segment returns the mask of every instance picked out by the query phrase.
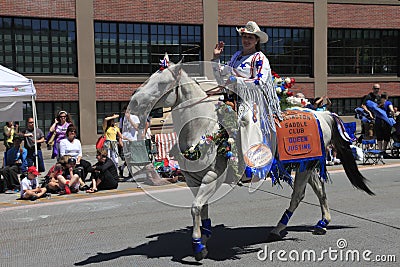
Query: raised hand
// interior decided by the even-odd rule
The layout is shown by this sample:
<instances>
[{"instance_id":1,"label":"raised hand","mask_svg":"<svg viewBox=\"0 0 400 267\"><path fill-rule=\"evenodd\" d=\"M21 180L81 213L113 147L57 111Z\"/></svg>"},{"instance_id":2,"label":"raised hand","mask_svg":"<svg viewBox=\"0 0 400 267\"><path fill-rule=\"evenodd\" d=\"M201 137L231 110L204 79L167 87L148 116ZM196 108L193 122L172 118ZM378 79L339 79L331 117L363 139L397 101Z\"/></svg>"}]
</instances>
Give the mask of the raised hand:
<instances>
[{"instance_id":1,"label":"raised hand","mask_svg":"<svg viewBox=\"0 0 400 267\"><path fill-rule=\"evenodd\" d=\"M223 51L224 47L224 43L223 41L219 41L215 46L213 54L213 59L215 59L219 58L221 54Z\"/></svg>"}]
</instances>

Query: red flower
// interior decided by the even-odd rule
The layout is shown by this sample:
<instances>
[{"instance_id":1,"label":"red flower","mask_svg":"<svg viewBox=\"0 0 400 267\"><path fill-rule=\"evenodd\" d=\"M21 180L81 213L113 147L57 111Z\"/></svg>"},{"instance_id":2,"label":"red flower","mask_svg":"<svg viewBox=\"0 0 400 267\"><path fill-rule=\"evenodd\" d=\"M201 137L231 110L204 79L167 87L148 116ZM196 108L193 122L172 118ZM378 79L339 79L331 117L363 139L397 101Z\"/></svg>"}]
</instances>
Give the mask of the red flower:
<instances>
[{"instance_id":1,"label":"red flower","mask_svg":"<svg viewBox=\"0 0 400 267\"><path fill-rule=\"evenodd\" d=\"M287 96L293 96L294 95L292 91L288 91L287 94Z\"/></svg>"}]
</instances>

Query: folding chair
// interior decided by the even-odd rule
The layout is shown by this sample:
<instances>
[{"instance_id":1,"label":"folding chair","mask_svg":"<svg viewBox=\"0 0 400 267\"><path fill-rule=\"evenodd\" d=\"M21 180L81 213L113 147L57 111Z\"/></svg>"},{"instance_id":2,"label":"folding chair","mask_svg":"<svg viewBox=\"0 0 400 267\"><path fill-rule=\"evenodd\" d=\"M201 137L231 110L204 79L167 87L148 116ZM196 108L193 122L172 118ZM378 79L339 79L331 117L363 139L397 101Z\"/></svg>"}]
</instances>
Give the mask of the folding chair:
<instances>
[{"instance_id":1,"label":"folding chair","mask_svg":"<svg viewBox=\"0 0 400 267\"><path fill-rule=\"evenodd\" d=\"M376 139L370 139L368 140L364 139L362 140L363 160L363 164L372 164L374 165L379 163L380 162L383 164L385 164L384 160L383 162L383 157L384 151L378 149Z\"/></svg>"}]
</instances>

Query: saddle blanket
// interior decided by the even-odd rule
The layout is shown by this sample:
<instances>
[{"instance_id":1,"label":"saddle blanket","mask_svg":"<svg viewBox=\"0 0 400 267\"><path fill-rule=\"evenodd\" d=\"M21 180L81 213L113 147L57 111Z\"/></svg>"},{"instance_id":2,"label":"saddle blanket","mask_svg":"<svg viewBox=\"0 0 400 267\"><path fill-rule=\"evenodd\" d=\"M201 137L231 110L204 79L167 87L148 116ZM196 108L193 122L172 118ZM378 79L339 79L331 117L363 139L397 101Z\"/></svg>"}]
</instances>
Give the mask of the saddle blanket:
<instances>
[{"instance_id":1,"label":"saddle blanket","mask_svg":"<svg viewBox=\"0 0 400 267\"><path fill-rule=\"evenodd\" d=\"M277 127L276 126L277 132L278 146L279 160L284 163L285 161L296 162L306 159L317 158L323 156L323 153L321 145L321 139L319 125L317 120L313 113L305 111L295 110L287 110L282 113L283 119Z\"/></svg>"}]
</instances>

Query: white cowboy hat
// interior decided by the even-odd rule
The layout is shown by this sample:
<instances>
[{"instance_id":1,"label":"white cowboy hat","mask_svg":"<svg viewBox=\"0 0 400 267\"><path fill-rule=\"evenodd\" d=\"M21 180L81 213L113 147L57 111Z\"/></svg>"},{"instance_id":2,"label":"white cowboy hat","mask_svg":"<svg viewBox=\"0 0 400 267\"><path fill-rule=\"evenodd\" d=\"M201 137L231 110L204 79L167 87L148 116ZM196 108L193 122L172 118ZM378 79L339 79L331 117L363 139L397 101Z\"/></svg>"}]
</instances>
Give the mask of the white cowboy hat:
<instances>
[{"instance_id":1,"label":"white cowboy hat","mask_svg":"<svg viewBox=\"0 0 400 267\"><path fill-rule=\"evenodd\" d=\"M236 29L241 36L244 33L253 34L259 37L260 39L260 43L266 43L268 40L268 36L265 32L261 31L258 25L253 21L249 21L245 26L245 27L240 28L236 28Z\"/></svg>"}]
</instances>

